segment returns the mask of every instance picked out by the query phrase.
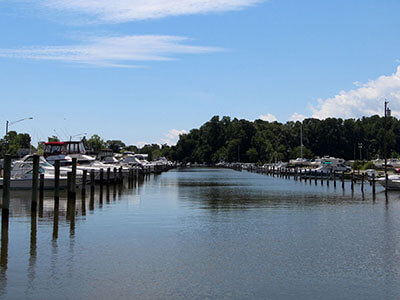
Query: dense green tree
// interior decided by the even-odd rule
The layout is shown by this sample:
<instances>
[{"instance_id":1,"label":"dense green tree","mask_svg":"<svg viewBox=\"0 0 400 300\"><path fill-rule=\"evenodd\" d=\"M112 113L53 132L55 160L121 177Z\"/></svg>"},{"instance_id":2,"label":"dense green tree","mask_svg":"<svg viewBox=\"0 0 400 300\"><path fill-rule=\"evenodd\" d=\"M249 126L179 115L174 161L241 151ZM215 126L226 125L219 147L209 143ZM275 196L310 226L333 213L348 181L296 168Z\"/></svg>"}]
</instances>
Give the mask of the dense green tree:
<instances>
[{"instance_id":1,"label":"dense green tree","mask_svg":"<svg viewBox=\"0 0 400 300\"><path fill-rule=\"evenodd\" d=\"M110 149L115 153L120 153L122 149L123 149L127 146L120 140L108 140L105 144L108 149Z\"/></svg>"},{"instance_id":2,"label":"dense green tree","mask_svg":"<svg viewBox=\"0 0 400 300\"><path fill-rule=\"evenodd\" d=\"M25 133L18 133L15 131L9 131L7 135L2 139L0 141L0 148L1 156L8 154L14 157L18 155L19 150L24 149L30 149L31 147L31 138L29 134Z\"/></svg>"},{"instance_id":3,"label":"dense green tree","mask_svg":"<svg viewBox=\"0 0 400 300\"><path fill-rule=\"evenodd\" d=\"M94 152L98 152L106 147L104 142L99 135L95 134L90 138L88 139L85 145L85 147L86 149Z\"/></svg>"},{"instance_id":4,"label":"dense green tree","mask_svg":"<svg viewBox=\"0 0 400 300\"><path fill-rule=\"evenodd\" d=\"M348 160L360 158L358 145L362 143L362 159L371 159L383 156L384 140L384 118L378 116L364 117L360 119L354 119L328 118L324 120L310 118L300 122L288 122L284 124L277 122L269 122L261 120L249 121L215 116L198 129L193 129L187 134L181 135L177 145L171 148L169 152L170 158L184 162L216 162L220 161L237 162L269 162L293 159L301 156L300 139L300 133L301 127L303 132L303 158L328 155L344 158ZM387 130L386 137L388 153L400 153L400 121L392 117L387 120Z\"/></svg>"}]
</instances>

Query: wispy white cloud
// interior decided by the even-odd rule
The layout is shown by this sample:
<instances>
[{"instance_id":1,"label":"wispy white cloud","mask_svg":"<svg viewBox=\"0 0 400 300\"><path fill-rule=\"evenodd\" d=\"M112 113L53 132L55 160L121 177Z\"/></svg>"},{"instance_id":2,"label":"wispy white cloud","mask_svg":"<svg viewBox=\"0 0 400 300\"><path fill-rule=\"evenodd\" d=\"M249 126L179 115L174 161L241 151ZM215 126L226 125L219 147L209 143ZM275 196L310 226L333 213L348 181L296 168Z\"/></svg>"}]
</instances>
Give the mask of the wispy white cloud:
<instances>
[{"instance_id":1,"label":"wispy white cloud","mask_svg":"<svg viewBox=\"0 0 400 300\"><path fill-rule=\"evenodd\" d=\"M277 121L277 118L272 114L269 113L265 115L261 115L260 114L259 119L270 122L274 122Z\"/></svg>"},{"instance_id":2,"label":"wispy white cloud","mask_svg":"<svg viewBox=\"0 0 400 300\"><path fill-rule=\"evenodd\" d=\"M48 46L32 47L17 49L0 49L0 57L16 58L40 60L49 60L58 61L103 67L117 67L122 68L137 67L134 63L142 61L162 61L174 59L174 55L181 54L198 54L222 51L222 48L197 46L185 44L189 39L178 36L154 35L129 35L123 36L87 37L85 43L67 46Z\"/></svg>"},{"instance_id":3,"label":"wispy white cloud","mask_svg":"<svg viewBox=\"0 0 400 300\"><path fill-rule=\"evenodd\" d=\"M356 83L358 88L348 91L342 91L337 95L331 98L324 100L319 98L317 107L310 107L313 113L312 117L323 119L330 117L350 118L376 114L381 115L383 114L383 102L386 97L389 101L393 116L400 117L400 65L395 73L389 76L381 76L375 80L372 80L365 84Z\"/></svg>"},{"instance_id":4,"label":"wispy white cloud","mask_svg":"<svg viewBox=\"0 0 400 300\"><path fill-rule=\"evenodd\" d=\"M307 118L308 117L302 114L300 114L296 112L290 117L289 121L294 121L294 122L298 121L302 122L303 120Z\"/></svg>"},{"instance_id":5,"label":"wispy white cloud","mask_svg":"<svg viewBox=\"0 0 400 300\"><path fill-rule=\"evenodd\" d=\"M160 141L161 144L175 145L179 139L179 136L183 134L185 134L188 132L185 130L170 129L165 135L165 138L162 138Z\"/></svg>"},{"instance_id":6,"label":"wispy white cloud","mask_svg":"<svg viewBox=\"0 0 400 300\"><path fill-rule=\"evenodd\" d=\"M62 11L77 13L81 13L93 16L102 21L109 22L124 22L138 20L161 18L171 16L185 15L236 10L242 9L267 0L39 0L38 3L47 8Z\"/></svg>"}]
</instances>

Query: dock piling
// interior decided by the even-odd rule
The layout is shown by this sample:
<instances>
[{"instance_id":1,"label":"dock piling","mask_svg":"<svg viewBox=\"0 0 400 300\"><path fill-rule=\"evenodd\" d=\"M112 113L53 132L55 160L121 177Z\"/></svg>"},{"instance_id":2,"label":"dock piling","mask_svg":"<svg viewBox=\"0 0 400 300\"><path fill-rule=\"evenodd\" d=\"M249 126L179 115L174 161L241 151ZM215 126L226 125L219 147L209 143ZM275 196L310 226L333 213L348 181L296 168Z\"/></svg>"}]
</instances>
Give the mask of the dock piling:
<instances>
[{"instance_id":1,"label":"dock piling","mask_svg":"<svg viewBox=\"0 0 400 300\"><path fill-rule=\"evenodd\" d=\"M4 168L3 175L3 189L2 218L9 220L8 219L9 214L10 194L10 190L11 164L11 157L10 155L6 155L4 159L3 168Z\"/></svg>"},{"instance_id":2,"label":"dock piling","mask_svg":"<svg viewBox=\"0 0 400 300\"><path fill-rule=\"evenodd\" d=\"M39 172L39 156L34 154L33 159L32 179L32 191L31 208L32 210L36 210L37 208L38 190Z\"/></svg>"},{"instance_id":3,"label":"dock piling","mask_svg":"<svg viewBox=\"0 0 400 300\"><path fill-rule=\"evenodd\" d=\"M54 187L54 195L55 201L59 201L60 179L60 161L58 160L55 161L54 170L55 174Z\"/></svg>"},{"instance_id":4,"label":"dock piling","mask_svg":"<svg viewBox=\"0 0 400 300\"><path fill-rule=\"evenodd\" d=\"M42 201L44 197L44 174L40 174L39 185L39 197L40 201Z\"/></svg>"},{"instance_id":5,"label":"dock piling","mask_svg":"<svg viewBox=\"0 0 400 300\"><path fill-rule=\"evenodd\" d=\"M87 170L83 170L82 179L82 181L81 194L84 195L86 194L86 190L87 176Z\"/></svg>"}]
</instances>

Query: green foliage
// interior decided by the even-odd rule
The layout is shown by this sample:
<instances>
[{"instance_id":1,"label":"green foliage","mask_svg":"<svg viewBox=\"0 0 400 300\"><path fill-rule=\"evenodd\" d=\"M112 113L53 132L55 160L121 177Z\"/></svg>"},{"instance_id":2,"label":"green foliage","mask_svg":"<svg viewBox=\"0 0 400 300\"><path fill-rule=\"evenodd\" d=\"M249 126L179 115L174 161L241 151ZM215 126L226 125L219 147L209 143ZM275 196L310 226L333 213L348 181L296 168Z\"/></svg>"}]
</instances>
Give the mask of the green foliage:
<instances>
[{"instance_id":1,"label":"green foliage","mask_svg":"<svg viewBox=\"0 0 400 300\"><path fill-rule=\"evenodd\" d=\"M290 158L293 159L300 158L301 156L301 146L296 146L290 153ZM308 159L312 159L314 156L311 150L306 147L303 146L303 158Z\"/></svg>"},{"instance_id":2,"label":"green foliage","mask_svg":"<svg viewBox=\"0 0 400 300\"><path fill-rule=\"evenodd\" d=\"M373 169L375 169L375 164L374 166L373 162L367 162L362 166L362 170Z\"/></svg>"},{"instance_id":3,"label":"green foliage","mask_svg":"<svg viewBox=\"0 0 400 300\"><path fill-rule=\"evenodd\" d=\"M8 154L14 157L18 155L18 151L22 149L30 149L31 147L31 143L30 145L31 140L30 135L26 133L19 133L19 134L15 131L9 131L7 135L2 139L0 141L0 148L1 156Z\"/></svg>"},{"instance_id":4,"label":"green foliage","mask_svg":"<svg viewBox=\"0 0 400 300\"><path fill-rule=\"evenodd\" d=\"M384 118L376 115L359 119L352 119L330 118L323 120L310 118L300 122L288 122L284 124L277 122L269 122L257 119L253 122L225 117L214 116L198 129L193 129L187 134L181 135L177 145L171 148L168 158L184 162L204 162L213 163L221 161L234 162L258 162L262 163L293 159L301 156L300 141L300 127L303 126L303 158L328 155L343 158L347 160L359 158L358 142L363 144L362 153L364 159L371 159L383 156L384 126ZM394 118L389 118L387 124L387 137L386 135L388 153L400 153L400 121Z\"/></svg>"},{"instance_id":5,"label":"green foliage","mask_svg":"<svg viewBox=\"0 0 400 300\"><path fill-rule=\"evenodd\" d=\"M123 149L127 146L120 140L109 140L106 142L106 146L109 150L110 149L115 153L120 153L122 149Z\"/></svg>"},{"instance_id":6,"label":"green foliage","mask_svg":"<svg viewBox=\"0 0 400 300\"><path fill-rule=\"evenodd\" d=\"M93 136L87 140L84 144L86 149L94 152L98 152L103 149L105 148L105 142L101 139L99 135L95 134Z\"/></svg>"},{"instance_id":7,"label":"green foliage","mask_svg":"<svg viewBox=\"0 0 400 300\"><path fill-rule=\"evenodd\" d=\"M358 160L354 161L351 165L352 169L354 170L358 170L362 169L363 165L363 162L362 162Z\"/></svg>"}]
</instances>

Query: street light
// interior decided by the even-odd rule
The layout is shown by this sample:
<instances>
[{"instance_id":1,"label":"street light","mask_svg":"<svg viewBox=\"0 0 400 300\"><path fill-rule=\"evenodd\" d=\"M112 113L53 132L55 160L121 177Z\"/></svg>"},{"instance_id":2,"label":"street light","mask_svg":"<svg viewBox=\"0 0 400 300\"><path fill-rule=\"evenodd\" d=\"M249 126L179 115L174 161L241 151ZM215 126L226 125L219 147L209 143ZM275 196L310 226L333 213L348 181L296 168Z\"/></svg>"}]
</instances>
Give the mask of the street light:
<instances>
[{"instance_id":1,"label":"street light","mask_svg":"<svg viewBox=\"0 0 400 300\"><path fill-rule=\"evenodd\" d=\"M29 118L24 118L19 120L13 121L11 121L11 122L7 120L6 123L6 137L8 134L8 130L9 126L10 126L17 123L21 122L25 120L30 120L34 118L32 117L27 117Z\"/></svg>"}]
</instances>

